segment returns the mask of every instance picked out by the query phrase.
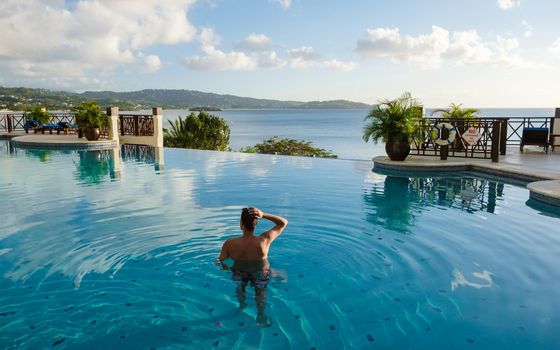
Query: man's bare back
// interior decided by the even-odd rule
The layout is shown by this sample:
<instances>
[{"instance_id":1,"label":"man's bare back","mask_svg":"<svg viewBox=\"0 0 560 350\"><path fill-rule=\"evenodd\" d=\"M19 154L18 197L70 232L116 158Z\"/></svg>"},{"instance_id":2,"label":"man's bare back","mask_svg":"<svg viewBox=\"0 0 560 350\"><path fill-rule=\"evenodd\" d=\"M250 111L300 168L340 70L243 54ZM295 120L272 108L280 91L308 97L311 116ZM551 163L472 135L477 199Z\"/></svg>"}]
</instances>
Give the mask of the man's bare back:
<instances>
[{"instance_id":1,"label":"man's bare back","mask_svg":"<svg viewBox=\"0 0 560 350\"><path fill-rule=\"evenodd\" d=\"M232 238L227 240L223 245L219 259L223 260L230 258L234 260L251 261L262 261L267 259L270 245L282 232L289 222L280 216L264 213L257 208L249 208L243 211L240 223L240 227L243 233L241 237ZM254 229L258 220L264 218L273 222L275 226L258 236L254 236Z\"/></svg>"}]
</instances>

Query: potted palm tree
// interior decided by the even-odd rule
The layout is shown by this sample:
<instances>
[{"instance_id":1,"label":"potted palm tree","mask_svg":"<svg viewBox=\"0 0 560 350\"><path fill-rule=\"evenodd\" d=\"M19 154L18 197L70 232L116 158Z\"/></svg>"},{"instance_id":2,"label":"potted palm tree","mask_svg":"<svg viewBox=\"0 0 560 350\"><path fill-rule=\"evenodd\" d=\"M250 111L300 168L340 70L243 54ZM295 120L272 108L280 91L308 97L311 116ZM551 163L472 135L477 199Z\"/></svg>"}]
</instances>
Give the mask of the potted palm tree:
<instances>
[{"instance_id":1,"label":"potted palm tree","mask_svg":"<svg viewBox=\"0 0 560 350\"><path fill-rule=\"evenodd\" d=\"M437 109L432 112L431 115L438 114L441 118L446 119L450 121L454 124L460 136L463 134L467 128L465 128L465 121L469 121L479 116L480 110L472 108L461 108L462 104L451 103L447 109ZM460 142L456 142L453 147L457 150L464 150L463 144ZM476 123L466 123L471 126L476 125Z\"/></svg>"},{"instance_id":2,"label":"potted palm tree","mask_svg":"<svg viewBox=\"0 0 560 350\"><path fill-rule=\"evenodd\" d=\"M108 117L102 112L100 107L96 101L88 101L81 103L72 109L75 113L76 123L79 128L83 131L85 137L90 141L97 141L100 135L100 129L106 127L108 123Z\"/></svg>"},{"instance_id":3,"label":"potted palm tree","mask_svg":"<svg viewBox=\"0 0 560 350\"><path fill-rule=\"evenodd\" d=\"M410 154L410 143L411 139L417 136L421 127L422 113L422 106L416 99L412 98L411 94L407 92L395 99L379 101L379 104L374 106L364 120L365 122L363 133L363 138L366 143L370 140L377 144L381 140L385 142L385 149L387 154L391 160L403 161Z\"/></svg>"},{"instance_id":4,"label":"potted palm tree","mask_svg":"<svg viewBox=\"0 0 560 350\"><path fill-rule=\"evenodd\" d=\"M460 120L462 119L469 120L477 117L480 112L478 109L468 108L461 108L462 104L451 103L447 109L438 109L434 110L431 114L432 115L439 113L440 117L445 119L454 120Z\"/></svg>"}]
</instances>

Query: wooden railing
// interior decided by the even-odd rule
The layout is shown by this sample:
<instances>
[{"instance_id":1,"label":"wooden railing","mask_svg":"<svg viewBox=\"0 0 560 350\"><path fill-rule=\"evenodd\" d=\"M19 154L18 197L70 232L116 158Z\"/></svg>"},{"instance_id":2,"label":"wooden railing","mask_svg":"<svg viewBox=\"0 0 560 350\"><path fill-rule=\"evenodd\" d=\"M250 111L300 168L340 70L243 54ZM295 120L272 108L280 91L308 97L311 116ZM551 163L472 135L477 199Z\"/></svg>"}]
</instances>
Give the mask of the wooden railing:
<instances>
[{"instance_id":1,"label":"wooden railing","mask_svg":"<svg viewBox=\"0 0 560 350\"><path fill-rule=\"evenodd\" d=\"M411 155L432 156L440 156L443 160L448 156L452 157L475 158L491 159L497 162L500 154L505 155L506 151L506 141L508 122L508 118L481 118L471 119L451 120L440 118L423 118L420 123L420 127L416 137L412 140ZM432 138L431 132L435 126L441 123L449 123L455 127L456 133L452 143L448 145L439 145ZM480 133L480 138L475 145L470 145L462 138L462 134L473 126ZM448 131L444 129L442 137L449 137Z\"/></svg>"},{"instance_id":2,"label":"wooden railing","mask_svg":"<svg viewBox=\"0 0 560 350\"><path fill-rule=\"evenodd\" d=\"M0 131L11 132L24 130L24 126L28 120L27 113L23 112L11 112L0 114ZM75 117L73 114L64 112L55 112L53 113L49 113L51 118L50 123L67 122L75 125Z\"/></svg>"},{"instance_id":3,"label":"wooden railing","mask_svg":"<svg viewBox=\"0 0 560 350\"><path fill-rule=\"evenodd\" d=\"M132 136L154 136L154 121L152 115L145 115L119 114L119 134L123 136L129 135Z\"/></svg>"},{"instance_id":4,"label":"wooden railing","mask_svg":"<svg viewBox=\"0 0 560 350\"><path fill-rule=\"evenodd\" d=\"M551 117L507 117L508 123L506 142L507 145L519 145L521 141L523 129L528 127L535 128L549 128L549 135L553 133L554 127L554 122L555 118ZM551 143L554 140L550 140Z\"/></svg>"}]
</instances>

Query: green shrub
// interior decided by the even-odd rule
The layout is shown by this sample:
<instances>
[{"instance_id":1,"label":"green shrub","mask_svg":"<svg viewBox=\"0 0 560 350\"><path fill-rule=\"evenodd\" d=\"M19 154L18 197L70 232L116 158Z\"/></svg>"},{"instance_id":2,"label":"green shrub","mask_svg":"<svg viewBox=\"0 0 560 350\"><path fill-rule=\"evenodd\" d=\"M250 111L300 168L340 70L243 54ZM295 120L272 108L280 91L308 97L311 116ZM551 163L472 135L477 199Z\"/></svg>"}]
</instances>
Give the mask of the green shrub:
<instances>
[{"instance_id":1,"label":"green shrub","mask_svg":"<svg viewBox=\"0 0 560 350\"><path fill-rule=\"evenodd\" d=\"M32 108L26 115L27 119L30 120L34 120L42 124L46 124L50 122L51 118L50 114L48 113L44 107L37 105Z\"/></svg>"},{"instance_id":2,"label":"green shrub","mask_svg":"<svg viewBox=\"0 0 560 350\"><path fill-rule=\"evenodd\" d=\"M173 122L169 121L170 126L169 129L164 128L164 147L170 147L224 151L229 149L230 128L226 120L218 116L201 111L198 115L194 112L189 114L184 121L180 116Z\"/></svg>"},{"instance_id":3,"label":"green shrub","mask_svg":"<svg viewBox=\"0 0 560 350\"><path fill-rule=\"evenodd\" d=\"M327 158L337 158L337 156L329 151L319 148L313 146L312 142L308 141L298 140L286 138L279 138L277 135L258 144L253 147L249 147L241 150L241 152L250 153L273 154L296 156L316 157Z\"/></svg>"},{"instance_id":4,"label":"green shrub","mask_svg":"<svg viewBox=\"0 0 560 350\"><path fill-rule=\"evenodd\" d=\"M96 101L92 100L92 101L83 102L72 108L72 110L75 114L76 122L77 126L83 129L88 128L105 128L108 124L108 117L101 110L100 106Z\"/></svg>"}]
</instances>

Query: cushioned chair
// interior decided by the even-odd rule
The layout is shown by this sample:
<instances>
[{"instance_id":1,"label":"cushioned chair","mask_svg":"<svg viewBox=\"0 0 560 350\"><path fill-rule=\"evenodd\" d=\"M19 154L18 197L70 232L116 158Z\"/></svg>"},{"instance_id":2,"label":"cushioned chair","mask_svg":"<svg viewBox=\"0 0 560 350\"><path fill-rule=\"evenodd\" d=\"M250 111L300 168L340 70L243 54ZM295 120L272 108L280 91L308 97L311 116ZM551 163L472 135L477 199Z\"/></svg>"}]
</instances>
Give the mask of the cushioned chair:
<instances>
[{"instance_id":1,"label":"cushioned chair","mask_svg":"<svg viewBox=\"0 0 560 350\"><path fill-rule=\"evenodd\" d=\"M521 142L520 145L520 151L523 152L524 146L529 145L534 145L544 147L546 152L548 152L549 142L549 128L541 128L527 127L523 129Z\"/></svg>"}]
</instances>

